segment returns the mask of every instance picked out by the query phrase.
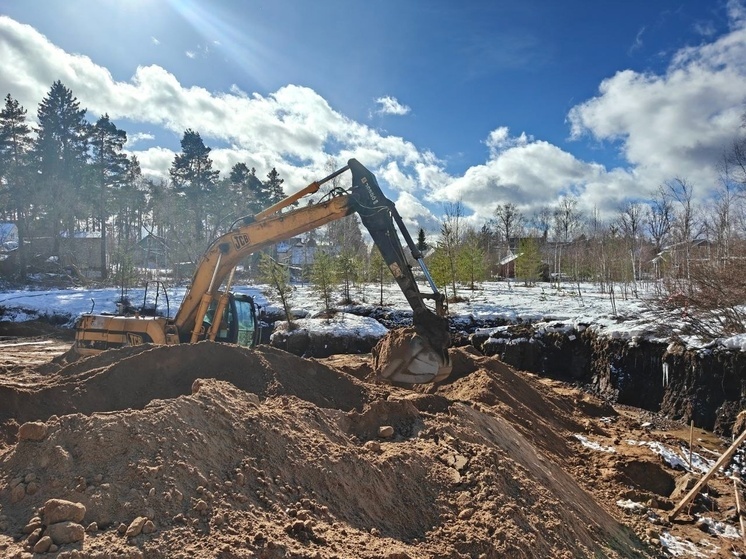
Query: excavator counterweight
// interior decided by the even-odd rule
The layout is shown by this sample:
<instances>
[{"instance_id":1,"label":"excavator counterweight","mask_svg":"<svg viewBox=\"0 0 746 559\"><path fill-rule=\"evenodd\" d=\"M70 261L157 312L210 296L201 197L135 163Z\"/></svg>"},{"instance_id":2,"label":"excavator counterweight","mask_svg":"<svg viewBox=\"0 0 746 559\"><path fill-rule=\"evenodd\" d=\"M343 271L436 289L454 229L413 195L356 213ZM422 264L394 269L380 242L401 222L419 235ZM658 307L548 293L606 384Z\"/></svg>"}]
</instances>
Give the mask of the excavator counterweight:
<instances>
[{"instance_id":1,"label":"excavator counterweight","mask_svg":"<svg viewBox=\"0 0 746 559\"><path fill-rule=\"evenodd\" d=\"M376 370L380 378L393 382L412 384L439 382L450 374L451 366L447 349L450 344L444 297L437 289L418 250L393 203L384 196L374 175L355 159L349 159L348 165L255 215L242 218L226 233L214 240L201 258L179 309L174 318L83 314L77 323L74 350L81 355L89 355L110 348L147 343L163 344L192 343L205 339L249 345L257 344L255 307L250 299L230 292L234 268L246 257L263 248L355 213L359 215L413 311L413 327L390 332L375 348ZM291 205L303 197L317 192L321 185L348 170L353 174L350 190L336 192L327 200L288 210ZM421 267L433 293L420 292L399 235ZM435 312L425 304L426 298L435 304Z\"/></svg>"}]
</instances>

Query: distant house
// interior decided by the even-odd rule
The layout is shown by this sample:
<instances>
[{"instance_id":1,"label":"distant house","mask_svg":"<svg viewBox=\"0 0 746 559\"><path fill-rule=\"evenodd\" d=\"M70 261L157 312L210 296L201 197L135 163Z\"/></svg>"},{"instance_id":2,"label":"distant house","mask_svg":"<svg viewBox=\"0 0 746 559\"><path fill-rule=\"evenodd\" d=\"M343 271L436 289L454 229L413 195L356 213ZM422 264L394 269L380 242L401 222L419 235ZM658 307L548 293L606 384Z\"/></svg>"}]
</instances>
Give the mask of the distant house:
<instances>
[{"instance_id":1,"label":"distant house","mask_svg":"<svg viewBox=\"0 0 746 559\"><path fill-rule=\"evenodd\" d=\"M541 275L543 276L548 266L546 261L552 259L546 254L548 247L546 237L542 236L526 236L520 237L516 236L509 239L507 253L500 260L497 264L497 274L503 278L516 278L516 264L522 253L521 249L524 243L531 241L535 244L540 254L541 263L539 264L542 270Z\"/></svg>"},{"instance_id":2,"label":"distant house","mask_svg":"<svg viewBox=\"0 0 746 559\"><path fill-rule=\"evenodd\" d=\"M315 240L311 239L304 240L300 236L277 244L278 262L297 268L304 268L313 265L317 249L317 244Z\"/></svg>"},{"instance_id":3,"label":"distant house","mask_svg":"<svg viewBox=\"0 0 746 559\"><path fill-rule=\"evenodd\" d=\"M101 271L101 231L76 231L71 236L63 233L60 239L60 248L59 261L62 266L75 266L81 273L86 274L90 271L94 270Z\"/></svg>"},{"instance_id":4,"label":"distant house","mask_svg":"<svg viewBox=\"0 0 746 559\"><path fill-rule=\"evenodd\" d=\"M168 261L168 248L164 239L158 236L152 234L148 234L137 243L137 254L135 258L136 264L145 268L153 269L166 268Z\"/></svg>"},{"instance_id":5,"label":"distant house","mask_svg":"<svg viewBox=\"0 0 746 559\"><path fill-rule=\"evenodd\" d=\"M17 225L14 223L7 222L5 223L0 223L0 252L9 252L17 249L19 244L19 238Z\"/></svg>"},{"instance_id":6,"label":"distant house","mask_svg":"<svg viewBox=\"0 0 746 559\"><path fill-rule=\"evenodd\" d=\"M18 231L16 223L0 223L0 272L4 275L11 274L17 269L18 261L18 250L19 242Z\"/></svg>"},{"instance_id":7,"label":"distant house","mask_svg":"<svg viewBox=\"0 0 746 559\"><path fill-rule=\"evenodd\" d=\"M515 278L515 262L520 257L520 253L516 254L509 248L507 255L499 261L499 268L498 272L500 277L507 278Z\"/></svg>"}]
</instances>

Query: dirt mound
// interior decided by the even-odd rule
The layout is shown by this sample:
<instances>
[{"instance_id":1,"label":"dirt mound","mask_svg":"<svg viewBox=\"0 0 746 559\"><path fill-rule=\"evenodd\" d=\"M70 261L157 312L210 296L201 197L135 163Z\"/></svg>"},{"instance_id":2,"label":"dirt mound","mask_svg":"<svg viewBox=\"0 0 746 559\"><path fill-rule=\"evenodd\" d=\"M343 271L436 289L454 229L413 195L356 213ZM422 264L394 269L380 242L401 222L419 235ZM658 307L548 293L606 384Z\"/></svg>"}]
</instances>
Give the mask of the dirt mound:
<instances>
[{"instance_id":1,"label":"dirt mound","mask_svg":"<svg viewBox=\"0 0 746 559\"><path fill-rule=\"evenodd\" d=\"M63 367L35 387L3 386L1 411L6 422L38 421L32 430L27 424L0 456L0 548L9 556L21 551L31 529L45 530L33 518L48 499L65 499L85 506L85 541L60 547L77 550L80 557L409 557L650 557L632 532L617 522L556 463L554 458L569 455L567 440L552 432L565 427L554 421L555 407L508 368L461 351L456 366L463 376L433 392L370 384L315 360L305 360L267 346L253 351L221 344L204 344L122 350ZM152 530L127 537L126 529L138 519L150 519ZM538 451L534 442L543 440L547 452ZM523 416L535 404L539 411Z\"/></svg>"},{"instance_id":2,"label":"dirt mound","mask_svg":"<svg viewBox=\"0 0 746 559\"><path fill-rule=\"evenodd\" d=\"M320 407L333 407L343 410L360 409L369 398L368 393L376 389L322 365L267 346L252 350L233 345L203 342L173 346L139 346L105 352L58 368L52 365L45 366L45 370L58 369L31 388L21 383L0 383L0 425L12 419L19 423L46 419L53 415L118 411L130 408L141 409L154 399L168 399L191 393L192 382L199 378L208 377L226 381L241 389L264 398L280 394L296 396Z\"/></svg>"},{"instance_id":3,"label":"dirt mound","mask_svg":"<svg viewBox=\"0 0 746 559\"><path fill-rule=\"evenodd\" d=\"M127 348L66 365L64 358L10 378L0 377L0 419L5 443L0 442L0 556L21 557L54 531L45 524L49 500L62 499L84 515L72 523L81 542L53 544L58 557L253 558L307 557L368 558L656 557L687 554L669 553L672 533L704 546L710 557L735 557L744 550L688 520L676 525L661 520L687 476L649 451L654 438L676 444L672 433L660 437L629 413L619 414L601 401L565 385L517 372L494 358L482 357L467 349L452 349L453 373L446 384L409 389L369 382L374 375L370 356L336 356L328 360L304 359L264 345L251 351L235 346L205 342L193 345ZM702 511L722 522L729 517L726 483L713 479L706 499L695 501L687 514ZM644 504L630 513L616 503L633 499Z\"/></svg>"}]
</instances>

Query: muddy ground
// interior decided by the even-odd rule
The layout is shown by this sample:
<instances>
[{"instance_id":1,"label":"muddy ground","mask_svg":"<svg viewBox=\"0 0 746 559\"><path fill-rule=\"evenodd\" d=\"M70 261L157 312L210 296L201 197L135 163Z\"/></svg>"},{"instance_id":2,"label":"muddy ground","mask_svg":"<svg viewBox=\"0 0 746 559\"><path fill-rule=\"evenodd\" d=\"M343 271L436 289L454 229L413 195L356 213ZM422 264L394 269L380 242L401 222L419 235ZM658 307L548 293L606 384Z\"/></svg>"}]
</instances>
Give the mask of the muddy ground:
<instances>
[{"instance_id":1,"label":"muddy ground","mask_svg":"<svg viewBox=\"0 0 746 559\"><path fill-rule=\"evenodd\" d=\"M97 557L382 558L625 557L746 557L735 506L734 481L722 474L713 479L694 503L670 522L669 512L703 470L699 462L714 461L730 443L702 430L694 430L692 472L688 464L689 427L640 410L610 405L569 385L515 370L494 357L485 357L468 348L453 349L454 374L438 387L403 388L375 382L371 355L339 355L324 359L304 359L265 345L253 350L212 343L112 351L77 363L64 364L70 340L28 330L17 337L0 331L0 557ZM49 520L51 499L69 500L80 514L65 525L71 544L45 537L56 535Z\"/></svg>"}]
</instances>

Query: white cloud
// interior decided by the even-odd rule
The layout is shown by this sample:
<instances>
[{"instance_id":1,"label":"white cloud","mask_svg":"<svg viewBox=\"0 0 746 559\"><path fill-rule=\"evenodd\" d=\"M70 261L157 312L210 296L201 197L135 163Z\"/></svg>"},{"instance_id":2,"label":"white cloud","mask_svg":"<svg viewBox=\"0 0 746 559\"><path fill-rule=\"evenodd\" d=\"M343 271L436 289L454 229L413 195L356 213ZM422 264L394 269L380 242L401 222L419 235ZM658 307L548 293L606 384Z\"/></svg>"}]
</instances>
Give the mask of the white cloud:
<instances>
[{"instance_id":1,"label":"white cloud","mask_svg":"<svg viewBox=\"0 0 746 559\"><path fill-rule=\"evenodd\" d=\"M187 51L185 51L185 55L189 58L191 59L195 59L196 57L196 52L189 50Z\"/></svg>"},{"instance_id":2,"label":"white cloud","mask_svg":"<svg viewBox=\"0 0 746 559\"><path fill-rule=\"evenodd\" d=\"M732 21L732 28L742 28L746 22L746 7L744 5L742 0L728 0L727 6L729 19Z\"/></svg>"},{"instance_id":3,"label":"white cloud","mask_svg":"<svg viewBox=\"0 0 746 559\"><path fill-rule=\"evenodd\" d=\"M644 25L638 32L633 43L628 50L630 54L640 49L644 44L643 40L643 36L646 30Z\"/></svg>"},{"instance_id":4,"label":"white cloud","mask_svg":"<svg viewBox=\"0 0 746 559\"><path fill-rule=\"evenodd\" d=\"M427 232L437 232L439 229L439 220L428 207L423 204L417 197L408 192L401 192L398 197L394 202L397 210L401 216L411 236L415 239L420 228L422 228Z\"/></svg>"},{"instance_id":5,"label":"white cloud","mask_svg":"<svg viewBox=\"0 0 746 559\"><path fill-rule=\"evenodd\" d=\"M598 96L573 108L569 114L573 138L579 138L587 134L598 140L617 143L623 155L634 168L638 179L649 188L678 176L686 178L702 193L716 185L718 161L739 133L746 100L746 31L739 4L732 8L734 30L710 43L682 49L674 56L664 75L644 74L624 69L601 83Z\"/></svg>"},{"instance_id":6,"label":"white cloud","mask_svg":"<svg viewBox=\"0 0 746 559\"><path fill-rule=\"evenodd\" d=\"M490 151L490 157L493 158L497 157L501 152L509 148L517 146L525 145L531 141L533 141L533 138L528 136L523 132L518 138L510 138L508 127L500 127L490 132L485 142Z\"/></svg>"},{"instance_id":7,"label":"white cloud","mask_svg":"<svg viewBox=\"0 0 746 559\"><path fill-rule=\"evenodd\" d=\"M377 176L385 180L388 184L395 185L399 189L405 192L415 192L418 188L416 180L411 176L402 171L397 161L391 161L379 171Z\"/></svg>"},{"instance_id":8,"label":"white cloud","mask_svg":"<svg viewBox=\"0 0 746 559\"><path fill-rule=\"evenodd\" d=\"M125 147L127 150L132 149L133 146L142 141L147 141L155 139L155 135L148 133L133 133L135 134L127 133L127 141Z\"/></svg>"},{"instance_id":9,"label":"white cloud","mask_svg":"<svg viewBox=\"0 0 746 559\"><path fill-rule=\"evenodd\" d=\"M516 138L509 138L506 129L500 129L491 134L487 145L507 146L498 151L491 151L491 158L485 164L472 167L461 177L455 179L435 192L435 197L443 201L460 202L484 220L491 217L497 204L515 203L522 211L529 213L533 208L554 204L563 195L580 193L590 184L601 183L610 189L620 178L613 173L607 173L602 166L581 161L556 146L544 141L531 141L523 134ZM603 201L584 196L582 201L589 209ZM608 206L611 198L618 199L622 194L610 197L607 189L603 205Z\"/></svg>"},{"instance_id":10,"label":"white cloud","mask_svg":"<svg viewBox=\"0 0 746 559\"><path fill-rule=\"evenodd\" d=\"M405 115L411 112L411 107L401 104L396 98L389 96L376 98L375 102L379 107L376 112L377 114L400 115Z\"/></svg>"},{"instance_id":11,"label":"white cloud","mask_svg":"<svg viewBox=\"0 0 746 559\"><path fill-rule=\"evenodd\" d=\"M185 87L168 71L156 65L138 67L130 81L115 81L107 70L95 64L86 56L72 55L55 46L30 26L20 24L9 18L0 16L0 56L5 62L0 70L0 89L8 91L32 113L56 79L62 80L92 116L108 113L112 120L121 119L163 127L180 137L186 127L198 131L207 145L216 140L233 147L213 149L212 154L218 168L225 171L241 160L263 173L275 166L284 178L289 192L304 186L291 184L290 176L318 177L323 175L325 162L331 155L342 161L354 156L372 169L396 159L410 166L424 159L414 145L399 137L384 136L373 129L349 119L331 108L325 99L309 88L287 85L266 96L248 94L233 86L229 93L214 93L200 87ZM173 159L164 157L165 150L150 149L143 152L131 151L140 157L143 169L164 177ZM324 148L330 142L341 147L331 154ZM156 170L156 163L164 166Z\"/></svg>"},{"instance_id":12,"label":"white cloud","mask_svg":"<svg viewBox=\"0 0 746 559\"><path fill-rule=\"evenodd\" d=\"M127 150L127 154L136 156L143 174L157 180L168 180L169 175L168 171L175 157L175 153L171 150L160 147L153 147L145 150L141 150L137 151Z\"/></svg>"}]
</instances>

